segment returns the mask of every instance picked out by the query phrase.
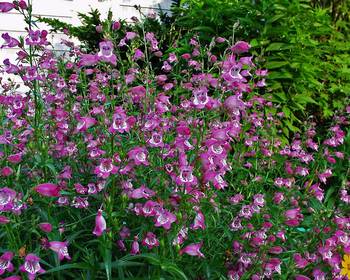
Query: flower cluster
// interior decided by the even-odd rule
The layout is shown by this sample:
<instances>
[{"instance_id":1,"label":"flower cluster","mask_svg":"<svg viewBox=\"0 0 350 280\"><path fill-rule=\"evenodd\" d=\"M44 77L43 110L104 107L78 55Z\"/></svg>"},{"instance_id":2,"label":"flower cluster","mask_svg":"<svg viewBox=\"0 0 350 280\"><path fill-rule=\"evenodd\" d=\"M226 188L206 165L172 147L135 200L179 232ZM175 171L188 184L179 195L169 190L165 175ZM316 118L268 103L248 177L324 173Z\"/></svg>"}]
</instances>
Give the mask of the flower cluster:
<instances>
[{"instance_id":1,"label":"flower cluster","mask_svg":"<svg viewBox=\"0 0 350 280\"><path fill-rule=\"evenodd\" d=\"M265 90L268 74L249 53L251 46L242 40L228 45L220 58L210 51L230 42L224 38L214 38L210 46L202 46L196 36L191 37L185 48L173 47L167 49L153 31L138 32L136 27L124 29L121 22L115 21L108 26L99 26L95 29L105 36L97 53L88 53L67 40L63 42L69 49L65 55L56 57L47 38L48 32L31 25L24 40L18 40L5 32L3 47L19 48L16 62L3 61L2 73L19 77L27 88L25 93L20 92L11 80L0 80L0 116L3 120L0 133L0 225L7 234L0 237L5 252L0 258L0 274L24 273L31 279L45 272L40 263L42 257L45 265L55 256L56 262L77 261L76 267L86 267L96 260L90 270L106 265L107 279L111 279L110 260L124 258L127 254L159 261L170 260L173 271L182 266L192 279L199 279L211 269L231 279L277 279L283 274L289 279L346 279L350 249L349 138L350 108L345 112L338 112L328 127L319 127L312 118L294 135L283 134L285 122L284 114ZM0 11L20 10L25 16L32 12L23 1L0 2ZM20 253L25 244L31 253ZM23 266L14 267L24 257ZM25 238L30 232L35 238Z\"/></svg>"}]
</instances>

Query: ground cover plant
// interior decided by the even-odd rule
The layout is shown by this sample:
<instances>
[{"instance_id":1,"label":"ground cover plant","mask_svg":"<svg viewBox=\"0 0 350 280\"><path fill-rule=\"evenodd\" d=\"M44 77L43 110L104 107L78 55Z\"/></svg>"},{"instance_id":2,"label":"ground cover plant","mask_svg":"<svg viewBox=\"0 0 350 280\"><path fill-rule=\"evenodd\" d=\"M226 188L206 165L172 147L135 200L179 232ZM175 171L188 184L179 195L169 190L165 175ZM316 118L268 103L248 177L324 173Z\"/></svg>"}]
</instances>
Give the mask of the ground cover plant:
<instances>
[{"instance_id":1,"label":"ground cover plant","mask_svg":"<svg viewBox=\"0 0 350 280\"><path fill-rule=\"evenodd\" d=\"M3 33L3 47L18 47L17 61L4 60L1 72L0 125L0 274L3 279L217 279L350 279L350 207L349 180L350 134L349 129L350 105L336 111L328 127L318 125L317 120L311 116L302 125L299 132L285 137L282 132L284 119L288 117L265 86L269 71L259 67L248 42L215 36L205 45L196 35L189 38L187 49L177 48L176 42L165 44L141 22L121 31L122 23L111 18L98 28L103 36L97 51L87 50L69 41L63 41L69 50L59 54L53 52L45 30L37 30L31 11L31 1L0 2L0 12L8 12L15 9L22 13L28 26L28 34L20 39ZM23 91L7 75L18 76L27 88Z\"/></svg>"}]
</instances>

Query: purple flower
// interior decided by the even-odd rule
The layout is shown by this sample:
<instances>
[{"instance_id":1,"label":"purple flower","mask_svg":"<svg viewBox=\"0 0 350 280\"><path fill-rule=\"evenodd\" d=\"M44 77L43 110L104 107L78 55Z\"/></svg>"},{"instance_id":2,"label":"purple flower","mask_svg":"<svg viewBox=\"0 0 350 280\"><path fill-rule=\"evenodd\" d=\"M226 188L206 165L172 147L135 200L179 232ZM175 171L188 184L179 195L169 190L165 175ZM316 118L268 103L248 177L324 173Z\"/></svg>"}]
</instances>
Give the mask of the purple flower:
<instances>
[{"instance_id":1,"label":"purple flower","mask_svg":"<svg viewBox=\"0 0 350 280\"><path fill-rule=\"evenodd\" d=\"M132 149L128 152L128 154L129 160L133 160L134 164L137 165L144 165L148 166L149 164L148 159L147 161L148 152L145 148L141 147L136 147Z\"/></svg>"},{"instance_id":2,"label":"purple flower","mask_svg":"<svg viewBox=\"0 0 350 280\"><path fill-rule=\"evenodd\" d=\"M19 280L23 279L19 276L18 276L14 275L16 276L11 276L1 279L4 280Z\"/></svg>"},{"instance_id":3,"label":"purple flower","mask_svg":"<svg viewBox=\"0 0 350 280\"><path fill-rule=\"evenodd\" d=\"M28 275L29 280L33 280L36 278L36 274L40 274L45 272L45 270L41 268L40 263L39 264L40 259L39 257L33 254L29 254L25 257L25 261L23 265L21 266L20 267L20 271L23 272L27 273Z\"/></svg>"},{"instance_id":4,"label":"purple flower","mask_svg":"<svg viewBox=\"0 0 350 280\"><path fill-rule=\"evenodd\" d=\"M113 116L111 127L109 128L109 132L112 133L120 132L119 133L129 132L131 128L132 128L136 121L135 117L131 116L132 117L128 117L125 112L121 107L117 107Z\"/></svg>"},{"instance_id":5,"label":"purple flower","mask_svg":"<svg viewBox=\"0 0 350 280\"><path fill-rule=\"evenodd\" d=\"M119 250L123 252L127 251L126 250L125 244L124 244L123 240L117 240L116 244Z\"/></svg>"},{"instance_id":6,"label":"purple flower","mask_svg":"<svg viewBox=\"0 0 350 280\"><path fill-rule=\"evenodd\" d=\"M96 55L90 54L82 54L78 63L78 66L81 67L88 66L92 66L98 63L98 57Z\"/></svg>"},{"instance_id":7,"label":"purple flower","mask_svg":"<svg viewBox=\"0 0 350 280\"><path fill-rule=\"evenodd\" d=\"M47 40L48 31L44 30L40 31L41 30L32 31L34 30L29 30L28 36L25 41L27 45L34 46L45 46L49 44Z\"/></svg>"},{"instance_id":8,"label":"purple flower","mask_svg":"<svg viewBox=\"0 0 350 280\"><path fill-rule=\"evenodd\" d=\"M17 66L11 63L9 59L8 58L4 60L3 63L4 64L6 73L11 74L15 74L19 72L20 70L21 69Z\"/></svg>"},{"instance_id":9,"label":"purple flower","mask_svg":"<svg viewBox=\"0 0 350 280\"><path fill-rule=\"evenodd\" d=\"M93 231L93 234L97 236L101 236L104 232L106 229L106 222L103 216L102 215L102 210L98 210L97 217L96 215L95 222L95 227Z\"/></svg>"},{"instance_id":10,"label":"purple flower","mask_svg":"<svg viewBox=\"0 0 350 280\"><path fill-rule=\"evenodd\" d=\"M265 203L264 195L262 194L257 194L253 196L254 201L253 204L258 206L260 207L264 207Z\"/></svg>"},{"instance_id":11,"label":"purple flower","mask_svg":"<svg viewBox=\"0 0 350 280\"><path fill-rule=\"evenodd\" d=\"M240 216L246 218L246 219L250 219L251 218L253 214L253 210L251 205L243 205L239 213Z\"/></svg>"},{"instance_id":12,"label":"purple flower","mask_svg":"<svg viewBox=\"0 0 350 280\"><path fill-rule=\"evenodd\" d=\"M50 197L56 197L60 196L60 192L59 194L60 188L56 184L48 183L44 183L35 187L34 190L43 196Z\"/></svg>"},{"instance_id":13,"label":"purple flower","mask_svg":"<svg viewBox=\"0 0 350 280\"><path fill-rule=\"evenodd\" d=\"M81 117L79 120L79 121L76 128L76 132L84 132L89 128L96 124L97 123L95 119L91 117Z\"/></svg>"},{"instance_id":14,"label":"purple flower","mask_svg":"<svg viewBox=\"0 0 350 280\"><path fill-rule=\"evenodd\" d=\"M134 238L134 241L132 242L130 254L133 255L135 255L140 254L140 250L138 241L138 237L136 235Z\"/></svg>"},{"instance_id":15,"label":"purple flower","mask_svg":"<svg viewBox=\"0 0 350 280\"><path fill-rule=\"evenodd\" d=\"M55 252L56 252L60 261L62 261L65 257L67 260L71 260L71 258L69 255L67 245L68 247L68 242L52 241L53 242L49 242L49 248Z\"/></svg>"},{"instance_id":16,"label":"purple flower","mask_svg":"<svg viewBox=\"0 0 350 280\"><path fill-rule=\"evenodd\" d=\"M130 235L130 229L128 227L124 226L123 226L119 233L119 235L123 240L129 237Z\"/></svg>"},{"instance_id":17,"label":"purple flower","mask_svg":"<svg viewBox=\"0 0 350 280\"><path fill-rule=\"evenodd\" d=\"M98 54L97 55L100 61L102 61L110 63L115 66L117 61L116 55L114 54L113 53L113 49L114 47L112 42L110 41L103 41L99 43L100 50Z\"/></svg>"},{"instance_id":18,"label":"purple flower","mask_svg":"<svg viewBox=\"0 0 350 280\"><path fill-rule=\"evenodd\" d=\"M144 59L144 55L142 51L140 49L136 49L134 52L133 60L135 61Z\"/></svg>"},{"instance_id":19,"label":"purple flower","mask_svg":"<svg viewBox=\"0 0 350 280\"><path fill-rule=\"evenodd\" d=\"M303 218L303 216L300 212L300 208L294 208L296 209L292 209L286 210L284 214L286 219L285 223L289 226L294 227L294 226L298 226L300 222Z\"/></svg>"},{"instance_id":20,"label":"purple flower","mask_svg":"<svg viewBox=\"0 0 350 280\"><path fill-rule=\"evenodd\" d=\"M192 224L191 229L196 230L196 229L200 229L204 230L206 228L205 221L205 217L201 211L199 211L201 210L197 211L196 217L195 217L193 225Z\"/></svg>"},{"instance_id":21,"label":"purple flower","mask_svg":"<svg viewBox=\"0 0 350 280\"><path fill-rule=\"evenodd\" d=\"M40 229L45 232L48 233L52 231L52 225L49 223L40 223L39 226Z\"/></svg>"},{"instance_id":22,"label":"purple flower","mask_svg":"<svg viewBox=\"0 0 350 280\"><path fill-rule=\"evenodd\" d=\"M183 244L183 242L187 239L188 235L188 228L182 227L175 239L173 241L173 245L179 245Z\"/></svg>"},{"instance_id":23,"label":"purple flower","mask_svg":"<svg viewBox=\"0 0 350 280\"><path fill-rule=\"evenodd\" d=\"M181 166L180 168L180 172L179 176L176 177L176 184L180 186L184 186L188 187L195 186L198 184L198 180L197 179L193 174L193 167L189 166Z\"/></svg>"},{"instance_id":24,"label":"purple flower","mask_svg":"<svg viewBox=\"0 0 350 280\"><path fill-rule=\"evenodd\" d=\"M200 250L203 244L203 242L199 243L197 243L188 245L179 251L180 255L184 254L185 253L191 256L197 256L202 258L206 257L204 255Z\"/></svg>"},{"instance_id":25,"label":"purple flower","mask_svg":"<svg viewBox=\"0 0 350 280\"><path fill-rule=\"evenodd\" d=\"M5 2L0 2L0 12L5 13L10 11L15 8L15 5L13 3Z\"/></svg>"},{"instance_id":26,"label":"purple flower","mask_svg":"<svg viewBox=\"0 0 350 280\"><path fill-rule=\"evenodd\" d=\"M115 31L120 29L121 27L121 23L118 21L114 21L112 24L112 30L114 30Z\"/></svg>"},{"instance_id":27,"label":"purple flower","mask_svg":"<svg viewBox=\"0 0 350 280\"><path fill-rule=\"evenodd\" d=\"M128 92L131 97L133 102L135 103L139 103L146 95L146 91L145 87L140 85L141 86L136 86L130 89Z\"/></svg>"},{"instance_id":28,"label":"purple flower","mask_svg":"<svg viewBox=\"0 0 350 280\"><path fill-rule=\"evenodd\" d=\"M3 33L1 37L5 40L5 44L2 45L1 48L7 47L8 48L13 48L19 46L20 42L16 39L12 37L7 33Z\"/></svg>"},{"instance_id":29,"label":"purple flower","mask_svg":"<svg viewBox=\"0 0 350 280\"><path fill-rule=\"evenodd\" d=\"M301 269L306 267L309 263L306 259L301 256L301 254L297 253L296 252L293 256L293 258L297 268Z\"/></svg>"},{"instance_id":30,"label":"purple flower","mask_svg":"<svg viewBox=\"0 0 350 280\"><path fill-rule=\"evenodd\" d=\"M264 267L264 275L268 277L269 278L271 278L272 274L276 272L279 274L281 274L281 269L280 264L281 266L281 260L277 258L271 258L265 263L263 267Z\"/></svg>"},{"instance_id":31,"label":"purple flower","mask_svg":"<svg viewBox=\"0 0 350 280\"><path fill-rule=\"evenodd\" d=\"M240 113L241 110L242 112L245 108L245 103L241 100L239 95L232 95L227 98L224 103L225 108L231 113L235 115L239 115Z\"/></svg>"},{"instance_id":32,"label":"purple flower","mask_svg":"<svg viewBox=\"0 0 350 280\"><path fill-rule=\"evenodd\" d=\"M295 280L312 280L308 277L303 275L296 275L295 278Z\"/></svg>"},{"instance_id":33,"label":"purple flower","mask_svg":"<svg viewBox=\"0 0 350 280\"><path fill-rule=\"evenodd\" d=\"M171 228L171 224L177 220L175 215L170 212L166 211L167 210L163 210L158 213L155 219L155 226L158 227L163 227L163 228L168 230Z\"/></svg>"},{"instance_id":34,"label":"purple flower","mask_svg":"<svg viewBox=\"0 0 350 280\"><path fill-rule=\"evenodd\" d=\"M125 40L126 38L126 40L130 40L134 39L137 35L137 33L133 32L126 32Z\"/></svg>"},{"instance_id":35,"label":"purple flower","mask_svg":"<svg viewBox=\"0 0 350 280\"><path fill-rule=\"evenodd\" d=\"M95 168L94 173L95 174L99 177L103 178L104 179L108 178L111 174L115 174L118 172L118 168L114 165L113 164L111 159L101 159L100 164Z\"/></svg>"},{"instance_id":36,"label":"purple flower","mask_svg":"<svg viewBox=\"0 0 350 280\"><path fill-rule=\"evenodd\" d=\"M14 204L14 201L17 195L15 191L6 187L1 189L0 190L0 211L10 211L12 208Z\"/></svg>"},{"instance_id":37,"label":"purple flower","mask_svg":"<svg viewBox=\"0 0 350 280\"><path fill-rule=\"evenodd\" d=\"M248 52L251 47L247 42L242 41L238 41L232 48L231 46L231 51L234 53L239 54L241 53Z\"/></svg>"},{"instance_id":38,"label":"purple flower","mask_svg":"<svg viewBox=\"0 0 350 280\"><path fill-rule=\"evenodd\" d=\"M161 134L157 132L152 132L152 134L151 138L147 140L147 143L152 147L163 147L164 145L163 138L162 134Z\"/></svg>"},{"instance_id":39,"label":"purple flower","mask_svg":"<svg viewBox=\"0 0 350 280\"><path fill-rule=\"evenodd\" d=\"M241 194L237 194L235 195L231 197L230 197L229 201L234 205L236 205L242 201L243 199L244 201L244 196Z\"/></svg>"},{"instance_id":40,"label":"purple flower","mask_svg":"<svg viewBox=\"0 0 350 280\"><path fill-rule=\"evenodd\" d=\"M154 196L155 194L156 193L152 190L143 185L140 188L133 190L129 196L130 198L137 199L143 198L148 199Z\"/></svg>"},{"instance_id":41,"label":"purple flower","mask_svg":"<svg viewBox=\"0 0 350 280\"><path fill-rule=\"evenodd\" d=\"M159 242L155 234L151 232L148 232L145 237L142 241L142 245L147 247L148 249L152 249L153 247L157 247L159 246Z\"/></svg>"},{"instance_id":42,"label":"purple flower","mask_svg":"<svg viewBox=\"0 0 350 280\"><path fill-rule=\"evenodd\" d=\"M5 216L1 215L0 216L0 224L6 224L10 222L10 219Z\"/></svg>"},{"instance_id":43,"label":"purple flower","mask_svg":"<svg viewBox=\"0 0 350 280\"><path fill-rule=\"evenodd\" d=\"M0 275L4 274L6 272L4 271L12 272L14 269L14 267L11 261L13 258L14 254L12 252L8 251L4 253L0 257Z\"/></svg>"}]
</instances>

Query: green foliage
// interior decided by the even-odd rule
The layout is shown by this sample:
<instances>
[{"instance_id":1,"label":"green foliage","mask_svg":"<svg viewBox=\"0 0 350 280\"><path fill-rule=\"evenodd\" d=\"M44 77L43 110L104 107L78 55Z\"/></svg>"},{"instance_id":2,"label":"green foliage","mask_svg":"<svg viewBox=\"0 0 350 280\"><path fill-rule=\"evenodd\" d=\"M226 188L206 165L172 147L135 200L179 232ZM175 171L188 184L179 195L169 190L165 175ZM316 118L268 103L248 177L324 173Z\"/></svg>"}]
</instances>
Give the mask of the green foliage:
<instances>
[{"instance_id":1,"label":"green foliage","mask_svg":"<svg viewBox=\"0 0 350 280\"><path fill-rule=\"evenodd\" d=\"M88 14L78 13L78 16L81 22L81 26L74 26L68 23L56 19L41 17L40 16L39 21L47 24L51 27L51 31L54 32L60 31L61 32L68 33L69 35L78 39L88 51L93 51L98 49L98 44L103 38L103 34L97 32L95 27L102 24L101 15L97 9L93 9Z\"/></svg>"},{"instance_id":2,"label":"green foliage","mask_svg":"<svg viewBox=\"0 0 350 280\"><path fill-rule=\"evenodd\" d=\"M279 102L288 119L285 124L292 133L298 131L298 127L308 116L313 115L322 123L332 115L334 111L343 107L349 96L349 72L350 62L348 33L349 29L349 13L345 13L344 9L349 6L349 1L340 1L338 5L330 4L298 0L289 1L285 0L242 1L220 0L201 1L196 0L184 0L180 8L173 8L173 14L174 25L180 30L190 30L199 34L202 41L208 41L213 36L220 36L237 40L249 38L254 50L253 55L265 58L260 60L261 66L271 70L267 81L273 100Z\"/></svg>"}]
</instances>

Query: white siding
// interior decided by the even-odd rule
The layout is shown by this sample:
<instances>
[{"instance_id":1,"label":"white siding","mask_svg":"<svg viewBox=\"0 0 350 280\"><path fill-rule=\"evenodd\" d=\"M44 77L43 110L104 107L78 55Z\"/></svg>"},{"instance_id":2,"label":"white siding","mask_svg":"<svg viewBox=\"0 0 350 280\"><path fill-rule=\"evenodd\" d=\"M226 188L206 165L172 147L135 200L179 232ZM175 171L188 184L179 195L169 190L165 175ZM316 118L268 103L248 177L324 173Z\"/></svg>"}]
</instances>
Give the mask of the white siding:
<instances>
[{"instance_id":1,"label":"white siding","mask_svg":"<svg viewBox=\"0 0 350 280\"><path fill-rule=\"evenodd\" d=\"M75 25L79 25L79 20L77 16L77 12L85 13L91 10L91 8L95 8L99 10L103 17L106 17L109 9L111 9L115 19L129 19L133 16L139 16L138 11L132 6L136 5L140 5L144 13L148 14L148 11L158 10L159 4L164 11L170 10L171 0L33 0L33 14L47 17L56 18ZM13 10L8 13L0 13L0 34L7 32L15 38L24 33L25 24L21 16L17 11ZM0 50L0 65L5 58L9 57L12 62L15 57L15 53L19 50L14 49L10 50L5 48ZM62 34L55 34L54 36L50 35L50 39L54 44L59 43L60 39L65 35ZM45 25L39 24L39 28L45 28ZM0 46L2 43L2 38L0 38Z\"/></svg>"}]
</instances>

